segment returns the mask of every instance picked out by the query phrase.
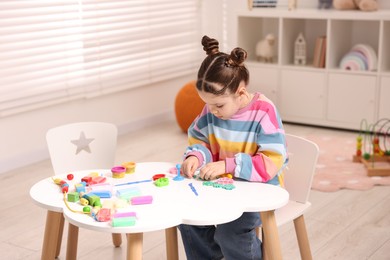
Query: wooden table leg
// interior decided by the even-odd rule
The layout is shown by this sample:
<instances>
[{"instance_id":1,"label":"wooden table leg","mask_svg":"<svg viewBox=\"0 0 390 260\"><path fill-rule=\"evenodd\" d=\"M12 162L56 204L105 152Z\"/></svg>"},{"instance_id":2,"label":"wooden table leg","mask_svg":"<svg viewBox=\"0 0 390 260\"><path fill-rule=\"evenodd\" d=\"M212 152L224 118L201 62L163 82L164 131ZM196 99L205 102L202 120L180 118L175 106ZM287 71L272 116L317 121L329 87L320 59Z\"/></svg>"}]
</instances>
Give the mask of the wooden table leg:
<instances>
[{"instance_id":1,"label":"wooden table leg","mask_svg":"<svg viewBox=\"0 0 390 260\"><path fill-rule=\"evenodd\" d=\"M267 259L276 260L281 260L282 258L278 229L276 223L274 212L274 210L270 211L260 212L260 214L262 222L262 226L264 234L264 242L263 240L264 245L264 249L266 256Z\"/></svg>"},{"instance_id":2,"label":"wooden table leg","mask_svg":"<svg viewBox=\"0 0 390 260\"><path fill-rule=\"evenodd\" d=\"M120 247L122 243L122 237L120 233L113 233L112 236L112 240L115 247Z\"/></svg>"},{"instance_id":3,"label":"wooden table leg","mask_svg":"<svg viewBox=\"0 0 390 260\"><path fill-rule=\"evenodd\" d=\"M60 215L62 215L60 224L59 229L57 244L55 258L58 258L59 257L61 248L62 240L64 225L64 219L63 214Z\"/></svg>"},{"instance_id":4,"label":"wooden table leg","mask_svg":"<svg viewBox=\"0 0 390 260\"><path fill-rule=\"evenodd\" d=\"M61 223L63 216L61 212L56 212L47 210L47 214L45 228L43 244L42 249L41 259L44 260L51 260L55 258L56 256L57 246L58 242Z\"/></svg>"},{"instance_id":5,"label":"wooden table leg","mask_svg":"<svg viewBox=\"0 0 390 260\"><path fill-rule=\"evenodd\" d=\"M77 258L77 254L78 236L79 228L76 226L70 223L69 222L68 231L67 249L66 256L66 260L76 260Z\"/></svg>"},{"instance_id":6,"label":"wooden table leg","mask_svg":"<svg viewBox=\"0 0 390 260\"><path fill-rule=\"evenodd\" d=\"M126 234L127 238L127 260L142 260L143 240L143 233L128 233L130 234Z\"/></svg>"},{"instance_id":7,"label":"wooden table leg","mask_svg":"<svg viewBox=\"0 0 390 260\"><path fill-rule=\"evenodd\" d=\"M175 227L167 228L165 231L166 243L166 247L167 259L172 260L178 260L178 245L177 230L176 225Z\"/></svg>"}]
</instances>

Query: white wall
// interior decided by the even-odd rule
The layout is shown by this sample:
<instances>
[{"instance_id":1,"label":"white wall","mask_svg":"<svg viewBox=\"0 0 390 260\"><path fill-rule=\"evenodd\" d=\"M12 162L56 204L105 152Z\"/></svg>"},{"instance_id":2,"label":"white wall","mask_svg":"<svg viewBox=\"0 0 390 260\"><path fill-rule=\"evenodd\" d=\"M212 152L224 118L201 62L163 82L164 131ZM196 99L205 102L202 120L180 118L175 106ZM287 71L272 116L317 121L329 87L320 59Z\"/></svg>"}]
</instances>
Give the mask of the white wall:
<instances>
[{"instance_id":1,"label":"white wall","mask_svg":"<svg viewBox=\"0 0 390 260\"><path fill-rule=\"evenodd\" d=\"M151 125L157 122L175 118L174 111L174 100L179 89L187 82L196 78L196 71L195 74L173 80L129 90L101 97L79 100L2 118L0 118L0 174L23 166L49 158L45 137L47 130L53 127L69 123L83 121L101 121L115 123L119 129L119 134L127 133L137 128ZM200 22L205 33L218 31L222 23L222 11L220 7L221 0L213 1L201 0L203 17ZM211 22L204 24L205 16L214 18ZM199 40L199 53L204 54L201 49L200 37ZM209 8L210 3L213 7Z\"/></svg>"},{"instance_id":2,"label":"white wall","mask_svg":"<svg viewBox=\"0 0 390 260\"><path fill-rule=\"evenodd\" d=\"M194 78L196 74L173 80L92 99L85 99L7 117L0 119L0 173L4 172L48 158L45 137L46 132L49 128L68 123L80 121L102 121L114 123L119 127L120 134L128 132L142 126L148 126L154 122L174 118L174 101L176 94L183 84ZM236 35L236 27L235 12L247 8L247 1L217 0L202 0L202 33L218 39L221 43L221 50L227 52L234 48L234 35ZM298 8L315 8L318 1L312 0L298 0ZM379 7L390 9L390 0L378 0ZM223 21L223 6L224 2L226 6L227 18Z\"/></svg>"},{"instance_id":3,"label":"white wall","mask_svg":"<svg viewBox=\"0 0 390 260\"><path fill-rule=\"evenodd\" d=\"M201 26L202 34L219 40L223 38L223 0L210 0L212 1L202 0L201 17ZM204 51L202 54L205 55ZM201 50L201 44L200 47ZM200 44L200 39L199 42Z\"/></svg>"},{"instance_id":4,"label":"white wall","mask_svg":"<svg viewBox=\"0 0 390 260\"><path fill-rule=\"evenodd\" d=\"M101 121L114 123L118 126L120 134L161 121L175 118L174 113L174 102L176 94L181 87L190 80L194 79L195 75L193 76L182 77L175 80L168 81L155 84L96 98L79 100L64 104L49 107L3 118L0 118L0 173L1 173L48 158L48 153L46 145L45 135L48 129L60 125L74 122L85 121Z\"/></svg>"}]
</instances>

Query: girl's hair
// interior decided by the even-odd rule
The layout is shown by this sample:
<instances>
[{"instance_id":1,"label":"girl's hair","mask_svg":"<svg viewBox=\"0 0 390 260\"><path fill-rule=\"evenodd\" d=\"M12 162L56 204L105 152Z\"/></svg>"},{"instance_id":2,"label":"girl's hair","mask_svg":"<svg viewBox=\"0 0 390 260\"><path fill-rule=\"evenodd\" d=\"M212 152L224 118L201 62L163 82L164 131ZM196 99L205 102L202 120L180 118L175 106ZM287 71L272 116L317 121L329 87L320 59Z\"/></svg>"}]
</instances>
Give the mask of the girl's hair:
<instances>
[{"instance_id":1,"label":"girl's hair","mask_svg":"<svg viewBox=\"0 0 390 260\"><path fill-rule=\"evenodd\" d=\"M218 41L207 36L203 36L202 41L203 48L206 52L207 56L202 63L198 72L198 78L196 84L197 90L219 95L224 95L228 89L231 94L236 92L241 81L244 81L247 86L249 79L249 73L244 64L244 62L247 57L247 53L244 49L237 47L231 51L230 55L219 51L219 45ZM219 85L224 88L219 89Z\"/></svg>"}]
</instances>

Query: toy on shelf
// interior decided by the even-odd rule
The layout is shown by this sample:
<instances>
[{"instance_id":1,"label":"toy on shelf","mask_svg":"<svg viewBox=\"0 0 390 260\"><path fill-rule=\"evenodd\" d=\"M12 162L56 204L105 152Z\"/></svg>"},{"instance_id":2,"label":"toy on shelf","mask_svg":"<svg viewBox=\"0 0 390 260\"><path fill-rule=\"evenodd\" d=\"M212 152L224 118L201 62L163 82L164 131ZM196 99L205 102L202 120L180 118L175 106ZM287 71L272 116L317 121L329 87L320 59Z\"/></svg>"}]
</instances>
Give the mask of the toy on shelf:
<instances>
[{"instance_id":1,"label":"toy on shelf","mask_svg":"<svg viewBox=\"0 0 390 260\"><path fill-rule=\"evenodd\" d=\"M267 63L267 62L271 63L274 61L275 51L276 40L274 35L272 34L267 34L265 38L258 42L256 46L256 53L257 61L261 62L262 61Z\"/></svg>"},{"instance_id":2,"label":"toy on shelf","mask_svg":"<svg viewBox=\"0 0 390 260\"><path fill-rule=\"evenodd\" d=\"M277 3L277 0L248 0L248 9L251 10L254 8L267 8L276 7Z\"/></svg>"},{"instance_id":3,"label":"toy on shelf","mask_svg":"<svg viewBox=\"0 0 390 260\"><path fill-rule=\"evenodd\" d=\"M366 120L362 120L359 134L357 138L356 154L352 157L354 162L359 162L363 163L367 167L367 176L390 176L390 119L384 119L379 120L372 125L368 125Z\"/></svg>"},{"instance_id":4,"label":"toy on shelf","mask_svg":"<svg viewBox=\"0 0 390 260\"><path fill-rule=\"evenodd\" d=\"M334 0L319 0L318 7L318 9L328 9L332 8L332 1Z\"/></svg>"},{"instance_id":5,"label":"toy on shelf","mask_svg":"<svg viewBox=\"0 0 390 260\"><path fill-rule=\"evenodd\" d=\"M288 0L288 10L295 10L297 7L297 0Z\"/></svg>"},{"instance_id":6,"label":"toy on shelf","mask_svg":"<svg viewBox=\"0 0 390 260\"><path fill-rule=\"evenodd\" d=\"M356 44L352 49L343 56L340 62L340 68L345 70L360 71L376 71L377 69L378 58L377 57L376 52L370 45L366 44Z\"/></svg>"},{"instance_id":7,"label":"toy on shelf","mask_svg":"<svg viewBox=\"0 0 390 260\"><path fill-rule=\"evenodd\" d=\"M378 5L377 0L333 0L333 5L335 9L340 10L353 10L355 9L363 11L374 11L378 10Z\"/></svg>"},{"instance_id":8,"label":"toy on shelf","mask_svg":"<svg viewBox=\"0 0 390 260\"><path fill-rule=\"evenodd\" d=\"M299 33L298 37L296 39L294 49L294 64L297 65L305 65L306 63L306 41L302 33Z\"/></svg>"}]
</instances>

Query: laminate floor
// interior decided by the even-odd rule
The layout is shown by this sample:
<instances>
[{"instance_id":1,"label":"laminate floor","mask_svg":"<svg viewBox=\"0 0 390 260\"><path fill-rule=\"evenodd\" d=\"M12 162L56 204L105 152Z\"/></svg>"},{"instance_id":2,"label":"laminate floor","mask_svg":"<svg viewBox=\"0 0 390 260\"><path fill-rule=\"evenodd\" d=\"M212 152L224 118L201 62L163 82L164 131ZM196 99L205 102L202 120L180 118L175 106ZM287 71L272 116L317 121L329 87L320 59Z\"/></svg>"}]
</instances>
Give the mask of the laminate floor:
<instances>
[{"instance_id":1,"label":"laminate floor","mask_svg":"<svg viewBox=\"0 0 390 260\"><path fill-rule=\"evenodd\" d=\"M314 259L323 260L333 259L348 260L368 259L373 260L390 260L390 187L376 187L367 191L342 190L337 192L327 193L312 190L310 197L312 206L305 216L311 246ZM29 189L36 182L53 174L50 161L46 160L35 164L5 173L0 175L0 203L1 207L0 220L0 258L9 260L40 259L44 228L46 216L46 211L33 204L29 196ZM116 162L131 161L141 162L156 161L180 162L186 143L186 135L182 133L174 121L171 121L119 136L116 158ZM91 231L80 229L78 247L78 259L83 260L94 259L98 260L117 259L125 259L126 249L124 245L119 248L113 248L110 234ZM145 233L143 255L145 260L156 260L165 259L165 240L164 231ZM293 223L280 227L279 231L284 259L300 259ZM356 133L289 124L285 124L286 132L297 135L307 133L315 132L338 135L348 135L356 139ZM63 240L60 258L65 260L67 228L65 223ZM179 253L180 259L186 259L181 242L179 237Z\"/></svg>"}]
</instances>

